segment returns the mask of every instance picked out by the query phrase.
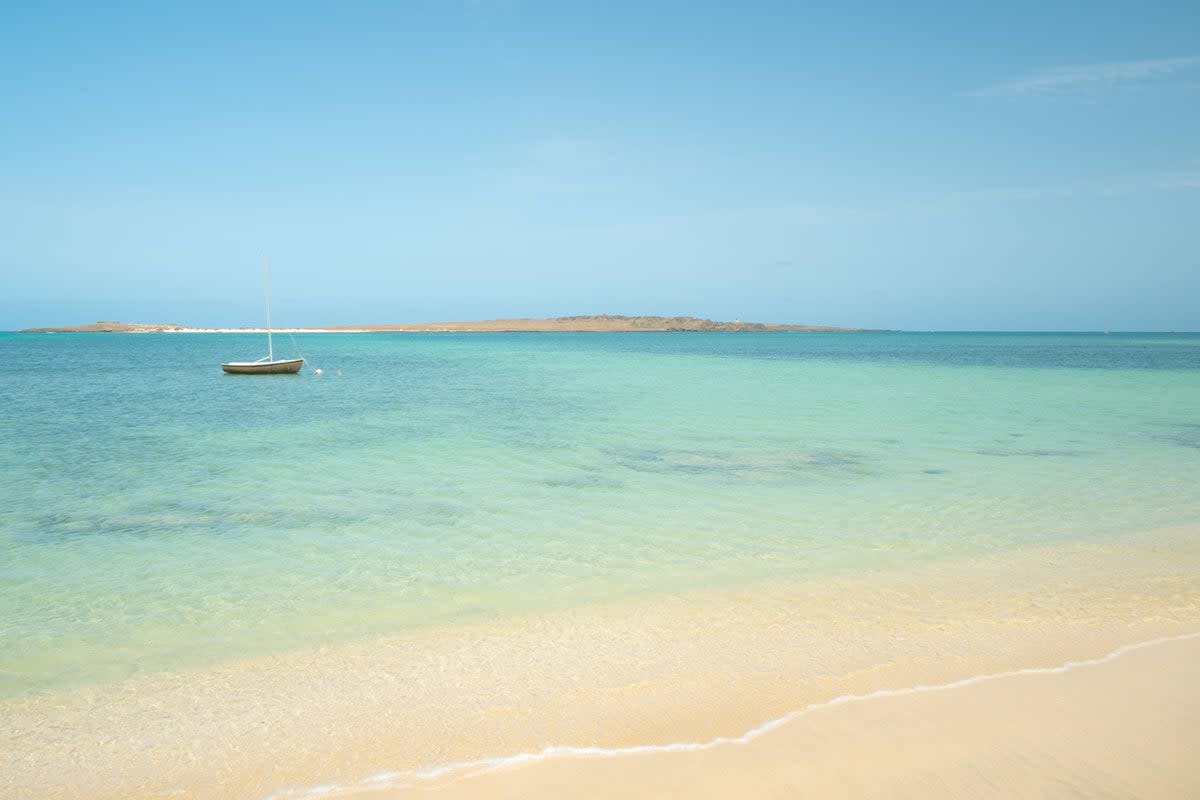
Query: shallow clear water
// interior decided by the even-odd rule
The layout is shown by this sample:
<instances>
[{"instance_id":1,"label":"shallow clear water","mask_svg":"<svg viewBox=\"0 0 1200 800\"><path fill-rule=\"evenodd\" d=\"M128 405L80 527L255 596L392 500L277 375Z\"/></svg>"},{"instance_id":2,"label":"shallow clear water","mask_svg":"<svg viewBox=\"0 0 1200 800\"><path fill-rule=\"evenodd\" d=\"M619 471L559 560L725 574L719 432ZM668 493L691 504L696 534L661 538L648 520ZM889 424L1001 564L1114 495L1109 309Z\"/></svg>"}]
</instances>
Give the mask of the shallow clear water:
<instances>
[{"instance_id":1,"label":"shallow clear water","mask_svg":"<svg viewBox=\"0 0 1200 800\"><path fill-rule=\"evenodd\" d=\"M262 341L250 335L0 335L0 696L453 622L595 603L611 599L818 574L1194 522L1200 517L1200 335L908 334L455 334L297 335L293 340L324 376L225 376L220 361L258 357ZM276 352L291 356L292 342L278 335Z\"/></svg>"}]
</instances>

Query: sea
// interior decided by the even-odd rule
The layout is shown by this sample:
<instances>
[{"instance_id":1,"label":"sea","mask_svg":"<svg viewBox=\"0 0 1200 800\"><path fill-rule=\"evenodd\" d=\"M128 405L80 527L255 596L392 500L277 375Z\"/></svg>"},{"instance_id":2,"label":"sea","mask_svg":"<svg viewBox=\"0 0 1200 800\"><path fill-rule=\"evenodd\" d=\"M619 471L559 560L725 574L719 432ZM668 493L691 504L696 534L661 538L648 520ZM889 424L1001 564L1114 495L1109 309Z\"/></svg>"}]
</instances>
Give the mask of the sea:
<instances>
[{"instance_id":1,"label":"sea","mask_svg":"<svg viewBox=\"0 0 1200 800\"><path fill-rule=\"evenodd\" d=\"M276 334L275 353L308 359L296 376L225 376L219 364L261 356L263 336L251 334L0 334L0 700L115 682L177 670L476 622L781 580L799 581L1180 525L1200 521L1200 334L924 333L466 333Z\"/></svg>"}]
</instances>

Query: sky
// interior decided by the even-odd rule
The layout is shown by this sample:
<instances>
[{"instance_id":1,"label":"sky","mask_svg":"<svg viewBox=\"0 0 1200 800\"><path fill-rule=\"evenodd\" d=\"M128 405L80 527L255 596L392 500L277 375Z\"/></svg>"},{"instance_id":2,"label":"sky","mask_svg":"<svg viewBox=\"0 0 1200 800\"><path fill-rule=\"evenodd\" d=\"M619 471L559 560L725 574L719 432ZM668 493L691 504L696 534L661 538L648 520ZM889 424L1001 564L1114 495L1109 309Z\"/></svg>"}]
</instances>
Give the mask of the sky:
<instances>
[{"instance_id":1,"label":"sky","mask_svg":"<svg viewBox=\"0 0 1200 800\"><path fill-rule=\"evenodd\" d=\"M293 326L597 314L651 314L917 330L1200 330L1200 3L800 3L426 1L396 2L17 3L0 0L0 330L110 320L217 325L262 325L262 263L270 263L273 322Z\"/></svg>"}]
</instances>

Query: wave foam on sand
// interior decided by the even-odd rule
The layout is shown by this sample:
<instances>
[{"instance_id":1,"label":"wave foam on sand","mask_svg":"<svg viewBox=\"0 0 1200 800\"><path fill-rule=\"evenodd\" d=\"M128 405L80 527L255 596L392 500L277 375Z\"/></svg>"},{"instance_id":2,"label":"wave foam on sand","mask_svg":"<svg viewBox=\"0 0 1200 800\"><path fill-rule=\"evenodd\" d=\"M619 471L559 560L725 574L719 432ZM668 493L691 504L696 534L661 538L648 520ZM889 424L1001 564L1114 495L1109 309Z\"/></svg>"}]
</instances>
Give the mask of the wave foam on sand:
<instances>
[{"instance_id":1,"label":"wave foam on sand","mask_svg":"<svg viewBox=\"0 0 1200 800\"><path fill-rule=\"evenodd\" d=\"M281 791L270 796L269 800L313 800L415 788L448 778L459 781L506 769L566 758L619 758L643 755L703 752L723 747L747 745L812 713L840 706L884 699L950 691L989 682L1028 676L1061 675L1085 668L1107 664L1133 652L1173 642L1200 641L1200 632L1160 637L1146 641L1122 645L1099 657L1068 661L1052 667L1031 667L972 676L940 684L883 689L861 694L848 694L812 704L767 721L737 736L723 736L700 742L679 742L610 748L555 745L536 751L446 764L414 771L379 774L347 786L328 785Z\"/></svg>"}]
</instances>

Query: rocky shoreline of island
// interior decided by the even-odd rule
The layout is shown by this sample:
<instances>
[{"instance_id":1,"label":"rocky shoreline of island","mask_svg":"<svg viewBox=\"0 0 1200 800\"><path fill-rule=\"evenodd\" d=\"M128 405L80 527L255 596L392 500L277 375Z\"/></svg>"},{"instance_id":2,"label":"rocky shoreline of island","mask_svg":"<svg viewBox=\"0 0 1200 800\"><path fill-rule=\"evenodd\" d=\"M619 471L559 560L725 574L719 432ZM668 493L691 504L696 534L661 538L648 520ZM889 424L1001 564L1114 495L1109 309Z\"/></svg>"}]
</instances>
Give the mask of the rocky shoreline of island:
<instances>
[{"instance_id":1,"label":"rocky shoreline of island","mask_svg":"<svg viewBox=\"0 0 1200 800\"><path fill-rule=\"evenodd\" d=\"M833 326L713 320L688 316L627 316L606 314L556 317L552 318L522 318L416 323L392 323L275 328L275 332L310 333L453 332L861 332L867 329ZM191 326L174 323L151 323L98 321L89 324L30 328L19 332L24 333L262 333L266 328L248 327L209 327Z\"/></svg>"}]
</instances>

